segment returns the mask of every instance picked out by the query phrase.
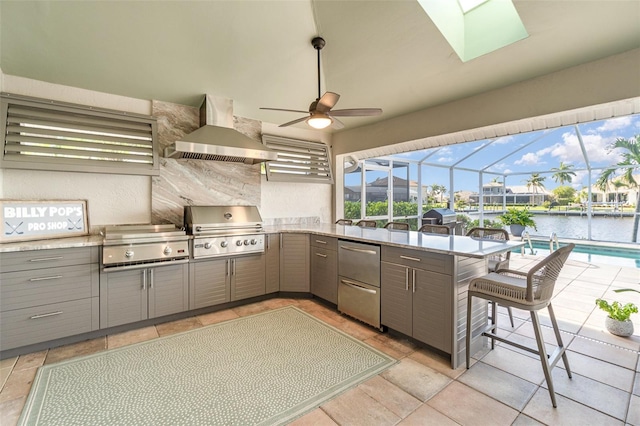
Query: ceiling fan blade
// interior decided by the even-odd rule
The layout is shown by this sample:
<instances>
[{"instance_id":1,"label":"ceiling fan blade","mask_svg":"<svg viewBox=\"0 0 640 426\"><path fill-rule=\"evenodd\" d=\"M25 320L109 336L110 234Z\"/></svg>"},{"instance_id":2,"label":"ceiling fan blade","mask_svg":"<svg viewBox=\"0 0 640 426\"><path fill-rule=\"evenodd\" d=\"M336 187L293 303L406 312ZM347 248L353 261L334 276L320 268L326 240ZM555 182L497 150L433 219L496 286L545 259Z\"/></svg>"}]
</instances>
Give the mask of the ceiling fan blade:
<instances>
[{"instance_id":1,"label":"ceiling fan blade","mask_svg":"<svg viewBox=\"0 0 640 426\"><path fill-rule=\"evenodd\" d=\"M293 112L307 114L308 112L309 111L295 110L288 109L272 108L268 108L262 107L258 109L264 110L279 111L289 112Z\"/></svg>"},{"instance_id":2,"label":"ceiling fan blade","mask_svg":"<svg viewBox=\"0 0 640 426\"><path fill-rule=\"evenodd\" d=\"M344 128L344 123L341 122L341 121L334 117L332 117L332 122L331 127L334 129L338 130Z\"/></svg>"},{"instance_id":3,"label":"ceiling fan blade","mask_svg":"<svg viewBox=\"0 0 640 426\"><path fill-rule=\"evenodd\" d=\"M277 127L286 127L304 121L308 119L308 116L307 116L300 118L280 125Z\"/></svg>"},{"instance_id":4,"label":"ceiling fan blade","mask_svg":"<svg viewBox=\"0 0 640 426\"><path fill-rule=\"evenodd\" d=\"M340 97L340 95L336 93L330 92L325 92L325 94L318 100L316 110L325 113L332 109L338 101Z\"/></svg>"},{"instance_id":5,"label":"ceiling fan blade","mask_svg":"<svg viewBox=\"0 0 640 426\"><path fill-rule=\"evenodd\" d=\"M340 116L344 117L351 116L376 116L382 114L382 109L378 108L357 108L353 109L348 109L336 110L329 112L333 116Z\"/></svg>"}]
</instances>

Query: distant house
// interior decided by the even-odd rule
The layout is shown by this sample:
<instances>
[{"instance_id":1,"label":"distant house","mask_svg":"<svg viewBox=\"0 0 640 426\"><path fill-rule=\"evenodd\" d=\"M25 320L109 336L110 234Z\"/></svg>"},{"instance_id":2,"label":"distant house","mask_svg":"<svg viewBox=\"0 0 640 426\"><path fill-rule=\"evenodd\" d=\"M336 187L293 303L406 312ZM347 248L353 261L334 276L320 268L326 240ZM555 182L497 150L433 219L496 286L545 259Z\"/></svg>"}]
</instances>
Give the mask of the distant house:
<instances>
[{"instance_id":1,"label":"distant house","mask_svg":"<svg viewBox=\"0 0 640 426\"><path fill-rule=\"evenodd\" d=\"M492 182L483 185L482 189L483 195L483 204L502 204L505 197L507 204L526 204L539 205L550 200L553 194L544 188L533 188L522 185L517 185L504 187L502 183ZM479 195L476 193L469 196L470 202L479 204Z\"/></svg>"},{"instance_id":2,"label":"distant house","mask_svg":"<svg viewBox=\"0 0 640 426\"><path fill-rule=\"evenodd\" d=\"M604 191L594 185L592 187L592 202L600 204L625 205L635 205L640 189L639 187L629 187L622 184L618 186L616 186L615 182L621 182L619 177L613 180L614 183L609 183ZM633 175L634 180L640 184L640 174Z\"/></svg>"}]
</instances>

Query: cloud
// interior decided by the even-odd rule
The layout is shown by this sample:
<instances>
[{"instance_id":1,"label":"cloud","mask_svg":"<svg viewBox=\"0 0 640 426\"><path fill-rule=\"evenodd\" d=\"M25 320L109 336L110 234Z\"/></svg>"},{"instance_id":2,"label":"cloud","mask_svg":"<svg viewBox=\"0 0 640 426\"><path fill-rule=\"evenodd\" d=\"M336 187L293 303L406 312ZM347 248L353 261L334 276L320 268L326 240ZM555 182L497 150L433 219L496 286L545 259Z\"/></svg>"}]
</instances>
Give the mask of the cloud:
<instances>
[{"instance_id":1,"label":"cloud","mask_svg":"<svg viewBox=\"0 0 640 426\"><path fill-rule=\"evenodd\" d=\"M514 164L519 165L529 165L538 164L541 162L539 157L537 153L530 152L525 154L518 160L514 161Z\"/></svg>"},{"instance_id":2,"label":"cloud","mask_svg":"<svg viewBox=\"0 0 640 426\"><path fill-rule=\"evenodd\" d=\"M505 144L510 143L514 141L514 136L510 135L506 136L504 136L497 139L492 143L497 145L501 144Z\"/></svg>"},{"instance_id":3,"label":"cloud","mask_svg":"<svg viewBox=\"0 0 640 426\"><path fill-rule=\"evenodd\" d=\"M453 161L453 158L451 157L438 157L436 161L440 163L445 163Z\"/></svg>"},{"instance_id":4,"label":"cloud","mask_svg":"<svg viewBox=\"0 0 640 426\"><path fill-rule=\"evenodd\" d=\"M613 141L611 138L606 138L599 134L583 134L582 138L589 162L604 162L612 164L620 160L614 151L610 153L607 148L609 144ZM563 136L563 144L559 144L555 146L551 153L552 156L557 158L561 161L575 163L584 163L584 157L577 137L575 133L566 132Z\"/></svg>"},{"instance_id":5,"label":"cloud","mask_svg":"<svg viewBox=\"0 0 640 426\"><path fill-rule=\"evenodd\" d=\"M596 128L596 131L601 132L608 132L617 130L625 128L631 125L632 121L632 116L625 116L623 117L613 118L604 121L602 125Z\"/></svg>"}]
</instances>

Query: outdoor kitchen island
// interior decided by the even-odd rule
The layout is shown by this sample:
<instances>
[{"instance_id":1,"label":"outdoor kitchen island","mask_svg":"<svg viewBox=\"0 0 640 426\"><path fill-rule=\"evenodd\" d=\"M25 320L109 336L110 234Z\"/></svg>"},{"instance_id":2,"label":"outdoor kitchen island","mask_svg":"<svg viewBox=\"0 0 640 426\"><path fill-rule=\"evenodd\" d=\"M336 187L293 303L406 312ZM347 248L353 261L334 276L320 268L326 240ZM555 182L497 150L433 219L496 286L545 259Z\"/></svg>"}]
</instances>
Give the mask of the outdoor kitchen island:
<instances>
[{"instance_id":1,"label":"outdoor kitchen island","mask_svg":"<svg viewBox=\"0 0 640 426\"><path fill-rule=\"evenodd\" d=\"M470 279L487 274L488 257L523 246L519 241L491 241L475 239L464 236L428 234L419 232L324 224L313 225L292 225L265 227L266 232L309 234L313 249L314 237L320 237L319 243L328 238L336 239L338 244L352 242L369 244L380 247L380 320L381 325L419 341L450 356L452 368L456 368L462 364L465 357L466 309L468 284ZM474 303L472 326L474 330L481 329L486 323L488 315L487 303L477 299ZM472 354L480 350L484 343L484 339L477 339L473 341ZM336 276L336 286L340 279Z\"/></svg>"}]
</instances>

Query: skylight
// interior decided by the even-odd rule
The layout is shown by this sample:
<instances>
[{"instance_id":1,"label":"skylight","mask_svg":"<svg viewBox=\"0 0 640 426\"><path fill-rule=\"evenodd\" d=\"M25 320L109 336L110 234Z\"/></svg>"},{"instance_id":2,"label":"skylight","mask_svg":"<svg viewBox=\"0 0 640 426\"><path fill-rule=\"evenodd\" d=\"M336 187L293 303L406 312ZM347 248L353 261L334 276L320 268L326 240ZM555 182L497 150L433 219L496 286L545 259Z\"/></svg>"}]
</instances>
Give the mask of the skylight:
<instances>
[{"instance_id":1,"label":"skylight","mask_svg":"<svg viewBox=\"0 0 640 426\"><path fill-rule=\"evenodd\" d=\"M468 61L501 48L527 37L529 36L511 0L460 0L456 1L446 0L418 0L418 2L463 62Z\"/></svg>"}]
</instances>

